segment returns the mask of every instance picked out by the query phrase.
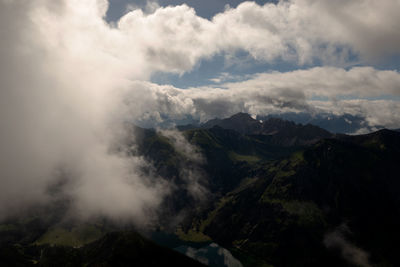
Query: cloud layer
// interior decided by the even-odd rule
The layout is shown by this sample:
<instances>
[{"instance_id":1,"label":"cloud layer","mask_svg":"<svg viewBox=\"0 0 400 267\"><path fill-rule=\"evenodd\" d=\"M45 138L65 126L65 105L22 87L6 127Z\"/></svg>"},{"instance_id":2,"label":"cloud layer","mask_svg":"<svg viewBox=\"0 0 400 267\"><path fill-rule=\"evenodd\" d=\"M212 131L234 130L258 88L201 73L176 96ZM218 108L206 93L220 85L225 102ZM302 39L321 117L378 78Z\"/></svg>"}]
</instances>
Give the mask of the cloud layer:
<instances>
[{"instance_id":1,"label":"cloud layer","mask_svg":"<svg viewBox=\"0 0 400 267\"><path fill-rule=\"evenodd\" d=\"M400 102L387 97L400 97L400 74L396 71L381 71L368 67L356 67L348 70L332 67L317 67L311 69L282 73L278 72L258 74L247 80L239 82L221 84L216 87L208 87L180 89L167 85L158 85L147 82L135 82L131 86L135 91L147 96L141 103L139 107L135 105L135 111L140 110L136 115L142 114L143 120L160 123L165 116L175 120L181 119L188 115L201 121L205 121L217 117L226 117L239 112L245 112L255 115L261 115L287 112L330 113L338 115L349 114L365 117L367 127L384 126L388 128L398 128L400 124L400 117L398 111L400 107ZM124 98L128 100L135 97L129 89Z\"/></svg>"},{"instance_id":2,"label":"cloud layer","mask_svg":"<svg viewBox=\"0 0 400 267\"><path fill-rule=\"evenodd\" d=\"M165 71L181 72L190 70L200 59L207 58L219 53L234 54L238 51L246 51L255 59L265 61L273 61L279 59L296 63L300 65L317 61L321 61L328 64L346 64L355 60L365 62L374 62L390 56L399 54L400 38L399 19L395 12L400 8L400 3L395 0L390 0L380 3L370 0L354 1L335 1L293 0L260 6L253 2L244 2L234 9L229 9L222 13L218 14L210 21L197 16L194 9L184 5L173 7L158 8L152 14L147 14L140 10L134 10L122 17L118 24L118 30L128 36L140 37L141 45L144 49L143 54L156 70Z\"/></svg>"}]
</instances>

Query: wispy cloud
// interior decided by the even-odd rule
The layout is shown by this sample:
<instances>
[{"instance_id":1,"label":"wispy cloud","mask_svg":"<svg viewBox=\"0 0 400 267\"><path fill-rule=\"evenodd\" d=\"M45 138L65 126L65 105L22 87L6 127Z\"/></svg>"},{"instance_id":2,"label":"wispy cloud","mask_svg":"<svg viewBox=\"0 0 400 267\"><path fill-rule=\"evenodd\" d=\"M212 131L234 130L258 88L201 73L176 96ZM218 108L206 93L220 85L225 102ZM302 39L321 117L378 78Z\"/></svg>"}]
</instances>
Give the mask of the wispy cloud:
<instances>
[{"instance_id":1,"label":"wispy cloud","mask_svg":"<svg viewBox=\"0 0 400 267\"><path fill-rule=\"evenodd\" d=\"M168 138L171 142L174 148L178 153L182 155L182 161L178 165L180 169L180 174L181 178L185 184L186 189L191 197L196 201L200 202L205 201L209 193L206 186L208 182L204 171L202 167L206 162L206 160L197 147L189 143L180 131L171 129L167 130L159 130L160 134Z\"/></svg>"},{"instance_id":2,"label":"wispy cloud","mask_svg":"<svg viewBox=\"0 0 400 267\"><path fill-rule=\"evenodd\" d=\"M357 266L366 267L371 267L372 265L369 260L369 254L363 250L350 242L344 235L351 233L347 226L344 224L339 227L333 232L327 234L324 239L324 243L327 248L332 249L339 249L343 258L350 263Z\"/></svg>"}]
</instances>

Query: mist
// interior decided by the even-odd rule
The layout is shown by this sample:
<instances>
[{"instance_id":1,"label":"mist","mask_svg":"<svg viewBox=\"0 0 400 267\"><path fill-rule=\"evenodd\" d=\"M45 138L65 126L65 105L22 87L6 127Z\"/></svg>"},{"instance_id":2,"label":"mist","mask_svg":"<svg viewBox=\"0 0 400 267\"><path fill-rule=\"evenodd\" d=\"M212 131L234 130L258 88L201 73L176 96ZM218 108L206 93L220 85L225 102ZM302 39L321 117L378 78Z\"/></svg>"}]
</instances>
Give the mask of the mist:
<instances>
[{"instance_id":1,"label":"mist","mask_svg":"<svg viewBox=\"0 0 400 267\"><path fill-rule=\"evenodd\" d=\"M365 267L369 267L373 266L369 260L369 254L365 251L349 241L345 236L351 234L350 230L346 224L342 224L334 231L329 233L325 235L324 240L324 245L329 249L337 249L341 254L342 258L351 264L358 266Z\"/></svg>"},{"instance_id":2,"label":"mist","mask_svg":"<svg viewBox=\"0 0 400 267\"><path fill-rule=\"evenodd\" d=\"M111 149L125 138L123 123L130 119L124 110L120 92L126 85L128 76L124 65L106 51L106 41L101 47L97 43L98 38L106 39L115 33L102 21L108 4L104 1L51 1L0 1L1 42L0 53L2 62L0 75L0 119L1 123L0 142L0 168L1 172L0 201L0 219L34 206L47 203L56 197L48 193L48 188L63 178L61 193L72 200L69 213L81 219L88 219L94 216L106 216L118 220L129 220L139 224L146 223L153 210L157 208L168 191L168 186L164 180L142 174L139 169L147 164L142 158L127 156L125 152ZM131 70L128 78L142 78L141 73ZM67 177L59 175L59 170L66 170Z\"/></svg>"},{"instance_id":3,"label":"mist","mask_svg":"<svg viewBox=\"0 0 400 267\"><path fill-rule=\"evenodd\" d=\"M209 192L207 188L208 181L205 172L201 167L206 164L206 159L201 153L200 149L193 145L188 142L185 137L182 133L175 129L171 129L167 130L159 130L160 134L168 138L172 144L176 152L182 155L185 160L179 163L180 175L184 183L185 190L186 190L194 201L200 204L206 200L207 196L209 196Z\"/></svg>"}]
</instances>

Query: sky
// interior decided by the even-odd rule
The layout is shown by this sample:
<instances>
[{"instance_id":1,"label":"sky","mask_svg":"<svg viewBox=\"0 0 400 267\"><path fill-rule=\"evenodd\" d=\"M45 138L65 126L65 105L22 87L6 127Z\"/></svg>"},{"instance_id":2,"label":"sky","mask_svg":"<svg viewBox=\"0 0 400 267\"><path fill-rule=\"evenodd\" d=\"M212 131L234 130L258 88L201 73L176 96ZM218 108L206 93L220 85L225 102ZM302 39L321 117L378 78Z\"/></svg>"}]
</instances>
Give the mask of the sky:
<instances>
[{"instance_id":1,"label":"sky","mask_svg":"<svg viewBox=\"0 0 400 267\"><path fill-rule=\"evenodd\" d=\"M264 115L290 112L316 114L353 115L364 119L365 131L377 127L400 128L400 21L398 0L282 0L277 2L207 1L180 1L34 0L0 0L0 124L0 219L37 203L45 203L54 198L48 191L50 186L61 185L63 194L73 200L71 213L83 218L104 215L120 220L132 220L139 224L145 224L166 196L174 186L156 176L140 171L150 164L140 157L131 157L118 148L131 133L126 133L126 123L144 123L156 127L166 121L180 121L189 118L200 121L246 112L252 115ZM188 190L198 199L200 176L188 179ZM180 138L177 146L194 150Z\"/></svg>"},{"instance_id":2,"label":"sky","mask_svg":"<svg viewBox=\"0 0 400 267\"><path fill-rule=\"evenodd\" d=\"M317 60L303 64L299 66L296 62L289 62L278 58L273 61L263 61L257 60L248 55L248 51L238 51L235 56L236 60L242 62L239 65L227 62L223 55L216 55L211 58L203 59L191 70L183 74L177 75L166 73L155 73L152 77L151 81L161 84L171 84L180 88L209 85L211 80L215 77L217 73L224 73L228 72L236 76L240 76L269 71L279 71L284 72L313 67L326 65L328 62L321 62ZM129 11L133 9L141 9L150 12L152 4L160 7L175 6L185 4L191 7L195 10L197 16L211 20L216 15L225 11L228 7L235 8L240 4L247 1L237 0L233 1L225 0L208 0L198 1L194 0L188 1L167 0L153 1L140 0L115 0L110 2L108 10L105 19L110 23L115 23L124 15ZM374 61L372 65L378 69L385 69L398 70L400 63L400 56L397 52L383 59ZM354 54L349 56L351 62L347 62L342 66L347 68L360 65L371 65L371 62L360 62L358 56ZM261 6L270 3L277 4L279 0L259 0L254 2ZM334 65L338 62L330 62Z\"/></svg>"}]
</instances>

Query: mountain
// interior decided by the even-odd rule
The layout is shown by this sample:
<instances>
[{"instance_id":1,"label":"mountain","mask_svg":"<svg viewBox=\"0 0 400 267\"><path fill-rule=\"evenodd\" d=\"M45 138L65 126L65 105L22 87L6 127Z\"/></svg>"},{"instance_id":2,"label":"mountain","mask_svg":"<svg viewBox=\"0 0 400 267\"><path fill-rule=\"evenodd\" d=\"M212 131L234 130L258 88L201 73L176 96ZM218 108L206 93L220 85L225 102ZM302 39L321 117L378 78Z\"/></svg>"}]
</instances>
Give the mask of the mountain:
<instances>
[{"instance_id":1,"label":"mountain","mask_svg":"<svg viewBox=\"0 0 400 267\"><path fill-rule=\"evenodd\" d=\"M390 236L378 232L371 241L365 240L369 232L378 229L386 229L397 230L388 222L398 222L399 214L394 200L398 186L397 182L396 159L400 158L399 151L399 135L393 131L383 130L372 134L359 136L333 135L317 127L308 125L304 126L274 118L262 122L255 120L246 114L238 114L230 118L222 120L214 119L197 128L190 128L182 132L188 141L199 148L208 162L203 166L213 195L210 209L194 215L190 223L185 223L182 231L186 233L198 233L230 249L246 266L258 266L262 264L278 266L316 266L328 261L328 266L346 266L350 264L339 254L344 252L340 246L330 250L324 243L332 233L337 234L340 242L348 240L349 244L343 243L357 251L369 251L373 263L397 263L390 246L395 246L395 241L400 240L400 236ZM302 140L314 140L311 142L285 142L286 138L295 138ZM376 244L380 244L386 240L385 250L378 248ZM369 219L368 214L374 214L378 219Z\"/></svg>"},{"instance_id":2,"label":"mountain","mask_svg":"<svg viewBox=\"0 0 400 267\"><path fill-rule=\"evenodd\" d=\"M208 236L216 242L231 249L247 266L258 266L262 263L277 266L348 266L357 265L398 266L400 262L396 249L400 236L398 229L400 222L400 183L397 163L400 158L400 134L393 131L383 130L372 134L323 140L303 151L296 152L286 159L270 162L259 168L255 176L243 181L239 186L221 198L207 216L193 223L193 228Z\"/></svg>"},{"instance_id":3,"label":"mountain","mask_svg":"<svg viewBox=\"0 0 400 267\"><path fill-rule=\"evenodd\" d=\"M285 113L279 113L264 115L257 115L256 120L261 121L267 121L272 118L279 119L305 125L309 124L317 126L327 131L332 133L349 134L353 134L362 130L366 130L370 132L374 131L374 129L383 129L384 127L380 126L370 127L364 117L350 114L337 115L329 113L324 113L314 114L302 112L298 113L290 112ZM186 122L186 126L183 121L179 122L175 122L175 125L180 125L176 127L184 130L201 127L202 124L193 119ZM222 121L221 119L215 119L206 123L206 126L214 125Z\"/></svg>"},{"instance_id":4,"label":"mountain","mask_svg":"<svg viewBox=\"0 0 400 267\"><path fill-rule=\"evenodd\" d=\"M315 142L324 136L334 136L318 127L296 125L291 122L271 120L271 123L261 123L253 119L247 114L237 114L230 119L226 119L221 123L215 124L210 121L201 127L183 131L182 133L189 143L197 147L205 158L205 162L199 166L205 171L208 187L213 193L218 192L226 193L239 184L242 179L250 175L255 166L266 161L283 158L311 143ZM158 174L183 185L184 180L180 171L183 167L192 166L190 162L178 151L171 140L156 131L138 127L134 127L138 153L152 162ZM262 132L270 132L280 129L279 133L271 134L266 134ZM242 124L247 125L238 130L236 126Z\"/></svg>"},{"instance_id":5,"label":"mountain","mask_svg":"<svg viewBox=\"0 0 400 267\"><path fill-rule=\"evenodd\" d=\"M291 121L302 124L310 124L315 125L333 133L340 133L345 134L350 133L354 133L362 129L373 130L368 125L363 117L349 114L337 115L325 113L316 114L304 113L297 113L289 112L287 113L275 114L271 114L264 116L257 116L257 119L262 120L267 120L271 118L278 118ZM382 126L377 128L383 128Z\"/></svg>"},{"instance_id":6,"label":"mountain","mask_svg":"<svg viewBox=\"0 0 400 267\"><path fill-rule=\"evenodd\" d=\"M23 217L0 222L0 266L29 266L34 263L44 266L125 266L135 264L141 266L161 265L172 260L176 266L194 266L198 264L164 247L169 247L200 258L212 251L216 254L227 255L225 247L246 266L400 266L396 249L400 239L400 186L398 163L400 156L400 132L383 130L366 135L351 136L332 134L316 126L298 124L280 119L271 118L265 121L256 120L247 114L240 113L224 120L216 119L200 126L190 127L168 135L164 132L127 125L127 131L132 133L116 148L129 154L141 156L152 164L142 170L167 180L173 184L171 193L162 204L155 231L149 235L159 246L134 232L130 226L119 227L103 220L90 224L70 225L62 219L69 206L65 199ZM188 174L197 176L197 185L207 189L201 202L193 196L188 189ZM201 160L191 154L202 154ZM181 218L184 213L183 219L176 224L177 218ZM178 143L174 138L183 138ZM185 146L193 146L185 151Z\"/></svg>"},{"instance_id":7,"label":"mountain","mask_svg":"<svg viewBox=\"0 0 400 267\"><path fill-rule=\"evenodd\" d=\"M305 145L309 145L314 143L323 138L330 138L334 136L333 134L321 128L310 124L304 125L276 118L269 118L264 121L253 119L249 114L239 113L225 119L217 119L211 120L200 126L207 129L217 126L225 129L229 129L245 135L255 135L264 136L263 139L266 140L266 135L270 142L275 144L284 146Z\"/></svg>"},{"instance_id":8,"label":"mountain","mask_svg":"<svg viewBox=\"0 0 400 267\"><path fill-rule=\"evenodd\" d=\"M89 266L153 266L164 266L167 262L172 266L205 266L200 263L170 249L158 245L131 231L125 231L123 232L115 232L109 233L100 239L94 242L80 248L76 248L64 246L56 246L44 245L40 246L34 245L28 245L24 246L18 245L11 245L0 247L0 266L7 266Z\"/></svg>"},{"instance_id":9,"label":"mountain","mask_svg":"<svg viewBox=\"0 0 400 267\"><path fill-rule=\"evenodd\" d=\"M243 113L237 113L229 118L223 119L214 119L207 122L202 125L202 128L211 128L215 126L218 126L222 128L227 129L234 130L242 134L256 134L260 132L261 130L261 123L258 121L252 118L249 114Z\"/></svg>"},{"instance_id":10,"label":"mountain","mask_svg":"<svg viewBox=\"0 0 400 267\"><path fill-rule=\"evenodd\" d=\"M130 266L134 265L141 266L163 266L167 262L172 266L205 266L187 257L186 257L179 253L156 244L146 239L134 232L114 232L106 235L105 237L82 248L82 250L84 257L88 263L88 266Z\"/></svg>"}]
</instances>

